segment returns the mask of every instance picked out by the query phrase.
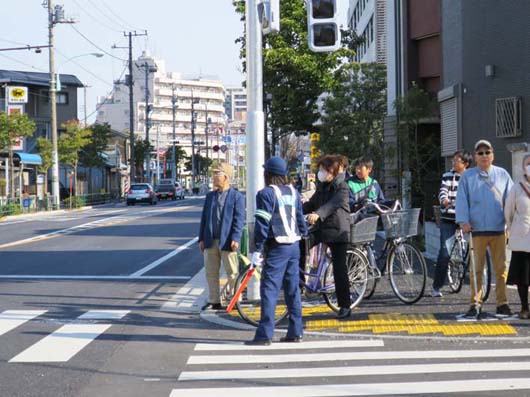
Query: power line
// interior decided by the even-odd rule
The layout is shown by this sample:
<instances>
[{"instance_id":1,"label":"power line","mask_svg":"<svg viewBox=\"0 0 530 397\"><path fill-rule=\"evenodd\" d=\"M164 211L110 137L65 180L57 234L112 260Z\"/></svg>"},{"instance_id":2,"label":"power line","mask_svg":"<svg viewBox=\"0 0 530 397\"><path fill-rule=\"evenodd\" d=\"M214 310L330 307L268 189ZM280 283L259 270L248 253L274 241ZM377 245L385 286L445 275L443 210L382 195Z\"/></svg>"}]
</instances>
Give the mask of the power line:
<instances>
[{"instance_id":1,"label":"power line","mask_svg":"<svg viewBox=\"0 0 530 397\"><path fill-rule=\"evenodd\" d=\"M102 106L106 104L110 97L114 92L115 90L115 86L113 86L113 89L108 93L103 102L102 102L98 105L97 105L95 110L87 116L87 118L91 117L93 115L98 112L98 111ZM116 81L120 81L128 67L128 65L126 65L118 78L118 80Z\"/></svg>"},{"instance_id":2,"label":"power line","mask_svg":"<svg viewBox=\"0 0 530 397\"><path fill-rule=\"evenodd\" d=\"M109 13L104 12L94 1L90 0L88 0L97 11L107 19L111 21L112 23L120 26L120 28L122 28L126 30L130 28L125 25L123 25L123 24L116 21L107 15Z\"/></svg>"},{"instance_id":3,"label":"power line","mask_svg":"<svg viewBox=\"0 0 530 397\"><path fill-rule=\"evenodd\" d=\"M118 30L104 23L99 19L95 17L87 11L75 0L73 0L76 5L87 15L96 22L102 26L106 28L115 32L121 32L121 30Z\"/></svg>"},{"instance_id":4,"label":"power line","mask_svg":"<svg viewBox=\"0 0 530 397\"><path fill-rule=\"evenodd\" d=\"M80 68L91 75L98 80L102 82L107 85L112 85L107 81L103 79L99 76L88 69L86 68L75 60L70 59L69 63L70 62L71 62L75 64ZM67 55L66 55L60 51L56 48L55 50L61 55L65 58L67 58L68 59Z\"/></svg>"},{"instance_id":5,"label":"power line","mask_svg":"<svg viewBox=\"0 0 530 397\"><path fill-rule=\"evenodd\" d=\"M116 13L107 5L105 1L103 1L102 4L106 9L118 19L124 23L125 25L122 26L128 26L130 27L126 30L131 30L132 27L132 30L145 30L143 29L135 28L135 27L131 25L126 21L122 18Z\"/></svg>"},{"instance_id":6,"label":"power line","mask_svg":"<svg viewBox=\"0 0 530 397\"><path fill-rule=\"evenodd\" d=\"M27 43L18 42L10 40L5 39L1 39L0 37L0 41L9 43L13 44L22 45L27 45Z\"/></svg>"},{"instance_id":7,"label":"power line","mask_svg":"<svg viewBox=\"0 0 530 397\"><path fill-rule=\"evenodd\" d=\"M109 52L103 49L92 41L78 30L73 24L69 25L82 37L96 48L113 58L114 58L123 62L127 62L127 60L117 57Z\"/></svg>"},{"instance_id":8,"label":"power line","mask_svg":"<svg viewBox=\"0 0 530 397\"><path fill-rule=\"evenodd\" d=\"M44 72L49 72L43 69L39 68L24 62L17 59L4 54L0 54L0 56L1 56L12 61L26 66L39 71Z\"/></svg>"}]
</instances>

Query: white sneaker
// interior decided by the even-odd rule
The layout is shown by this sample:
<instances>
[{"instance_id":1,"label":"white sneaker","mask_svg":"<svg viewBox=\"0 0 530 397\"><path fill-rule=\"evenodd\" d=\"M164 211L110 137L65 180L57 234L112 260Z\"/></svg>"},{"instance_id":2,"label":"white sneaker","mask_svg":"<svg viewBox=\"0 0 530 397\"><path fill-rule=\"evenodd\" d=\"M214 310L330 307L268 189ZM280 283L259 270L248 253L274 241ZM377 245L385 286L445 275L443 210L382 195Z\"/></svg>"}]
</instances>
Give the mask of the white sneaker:
<instances>
[{"instance_id":1,"label":"white sneaker","mask_svg":"<svg viewBox=\"0 0 530 397\"><path fill-rule=\"evenodd\" d=\"M443 296L442 292L438 289L432 288L432 291L431 296L434 297L441 297Z\"/></svg>"}]
</instances>

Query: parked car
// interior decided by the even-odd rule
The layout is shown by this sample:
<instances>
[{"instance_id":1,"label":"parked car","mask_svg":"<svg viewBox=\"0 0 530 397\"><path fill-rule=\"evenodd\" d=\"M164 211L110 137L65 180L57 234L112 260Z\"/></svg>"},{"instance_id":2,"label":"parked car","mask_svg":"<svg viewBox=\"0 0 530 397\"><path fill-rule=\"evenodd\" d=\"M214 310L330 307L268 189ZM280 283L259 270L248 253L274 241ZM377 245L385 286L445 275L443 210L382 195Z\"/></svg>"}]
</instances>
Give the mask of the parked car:
<instances>
[{"instance_id":1,"label":"parked car","mask_svg":"<svg viewBox=\"0 0 530 397\"><path fill-rule=\"evenodd\" d=\"M155 193L158 199L167 199L176 200L176 190L175 186L171 183L172 184L160 184L155 187Z\"/></svg>"},{"instance_id":2,"label":"parked car","mask_svg":"<svg viewBox=\"0 0 530 397\"><path fill-rule=\"evenodd\" d=\"M157 204L157 198L154 190L150 184L146 183L136 183L131 185L130 189L128 192L126 201L127 205L134 205L137 203L145 202L152 205Z\"/></svg>"},{"instance_id":3,"label":"parked car","mask_svg":"<svg viewBox=\"0 0 530 397\"><path fill-rule=\"evenodd\" d=\"M175 197L181 200L185 198L185 190L183 186L178 182L175 182Z\"/></svg>"}]
</instances>

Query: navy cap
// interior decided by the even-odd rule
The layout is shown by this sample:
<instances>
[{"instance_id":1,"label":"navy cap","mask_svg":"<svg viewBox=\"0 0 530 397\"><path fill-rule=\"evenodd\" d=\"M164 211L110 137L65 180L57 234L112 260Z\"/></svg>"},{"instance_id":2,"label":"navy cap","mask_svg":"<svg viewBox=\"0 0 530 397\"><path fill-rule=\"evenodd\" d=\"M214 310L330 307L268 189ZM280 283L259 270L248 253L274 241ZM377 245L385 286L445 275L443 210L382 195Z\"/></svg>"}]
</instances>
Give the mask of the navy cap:
<instances>
[{"instance_id":1,"label":"navy cap","mask_svg":"<svg viewBox=\"0 0 530 397\"><path fill-rule=\"evenodd\" d=\"M264 166L263 166L266 171L271 174L277 175L284 176L288 175L288 171L287 164L283 158L277 156L273 156L267 160Z\"/></svg>"}]
</instances>

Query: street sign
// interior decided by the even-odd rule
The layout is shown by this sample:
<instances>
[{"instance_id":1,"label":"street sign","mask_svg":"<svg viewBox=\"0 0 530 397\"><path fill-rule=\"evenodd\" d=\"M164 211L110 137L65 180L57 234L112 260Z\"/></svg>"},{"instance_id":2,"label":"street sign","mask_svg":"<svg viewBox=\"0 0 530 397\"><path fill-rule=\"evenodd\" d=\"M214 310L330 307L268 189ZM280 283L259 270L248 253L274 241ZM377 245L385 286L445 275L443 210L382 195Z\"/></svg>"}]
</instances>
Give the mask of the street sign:
<instances>
[{"instance_id":1,"label":"street sign","mask_svg":"<svg viewBox=\"0 0 530 397\"><path fill-rule=\"evenodd\" d=\"M221 137L221 140L226 143L231 143L232 141L232 140L231 136L225 136Z\"/></svg>"},{"instance_id":2,"label":"street sign","mask_svg":"<svg viewBox=\"0 0 530 397\"><path fill-rule=\"evenodd\" d=\"M224 153L227 151L227 147L226 145L222 145L220 148L221 152Z\"/></svg>"},{"instance_id":3,"label":"street sign","mask_svg":"<svg viewBox=\"0 0 530 397\"><path fill-rule=\"evenodd\" d=\"M28 89L27 87L19 86L11 86L7 87L7 89L8 93L7 94L8 99L8 103L27 103L28 101Z\"/></svg>"}]
</instances>

